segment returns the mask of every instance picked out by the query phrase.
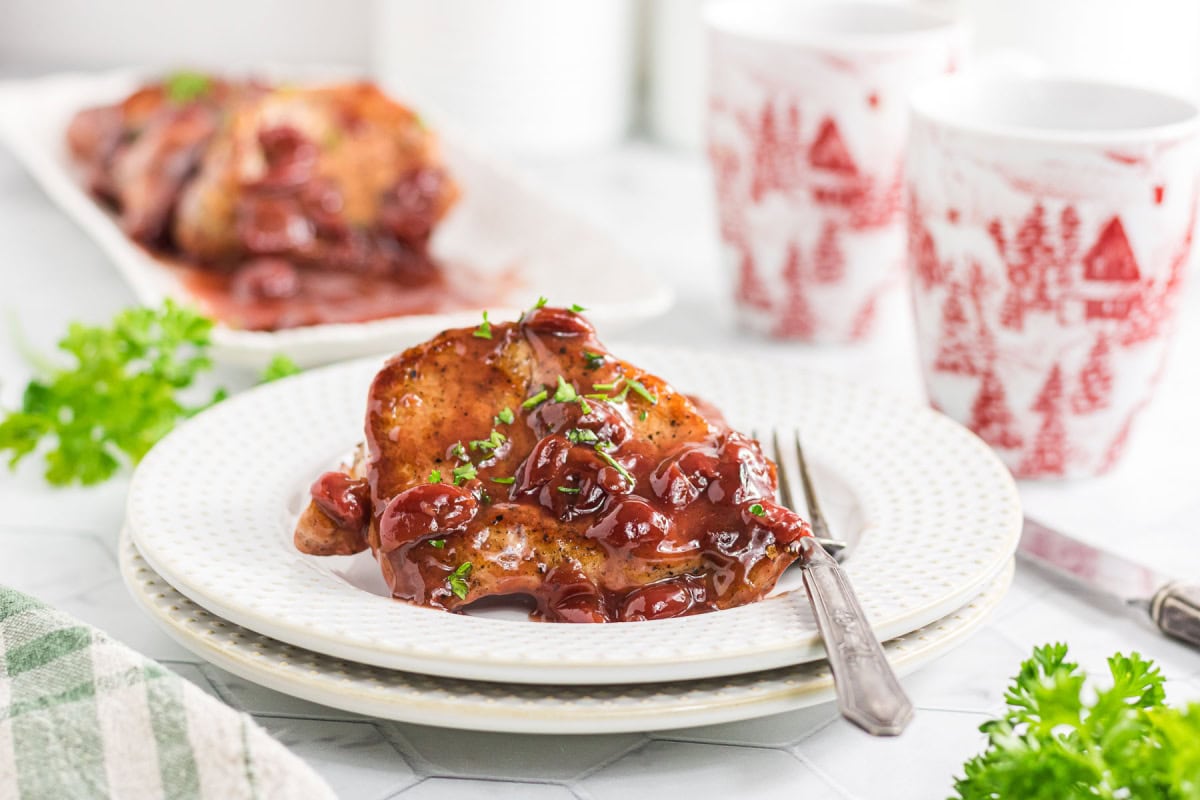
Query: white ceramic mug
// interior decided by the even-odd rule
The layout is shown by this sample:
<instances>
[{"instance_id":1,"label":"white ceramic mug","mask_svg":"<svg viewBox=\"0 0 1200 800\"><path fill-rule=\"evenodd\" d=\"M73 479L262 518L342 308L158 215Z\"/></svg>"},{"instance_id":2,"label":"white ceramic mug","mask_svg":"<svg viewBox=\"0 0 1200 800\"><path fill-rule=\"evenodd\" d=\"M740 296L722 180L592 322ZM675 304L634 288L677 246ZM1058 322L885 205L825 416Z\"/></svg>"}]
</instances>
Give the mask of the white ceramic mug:
<instances>
[{"instance_id":1,"label":"white ceramic mug","mask_svg":"<svg viewBox=\"0 0 1200 800\"><path fill-rule=\"evenodd\" d=\"M1018 477L1079 476L1099 474L1117 463L1139 411L1148 403L1163 366L1181 286L1190 258L1200 182L1197 141L1200 113L1192 102L1157 92L1111 84L1042 77L964 75L943 79L915 92L908 158L910 273L923 372L932 403L988 441Z\"/></svg>"},{"instance_id":2,"label":"white ceramic mug","mask_svg":"<svg viewBox=\"0 0 1200 800\"><path fill-rule=\"evenodd\" d=\"M886 291L900 287L904 257L903 158L908 122L907 96L915 85L955 69L962 59L964 32L955 22L908 6L849 2L798 3L793 0L720 0L705 9L710 52L708 142L717 196L724 259L734 284L734 304L743 325L775 337L815 341L851 341L868 335L877 303Z\"/></svg>"}]
</instances>

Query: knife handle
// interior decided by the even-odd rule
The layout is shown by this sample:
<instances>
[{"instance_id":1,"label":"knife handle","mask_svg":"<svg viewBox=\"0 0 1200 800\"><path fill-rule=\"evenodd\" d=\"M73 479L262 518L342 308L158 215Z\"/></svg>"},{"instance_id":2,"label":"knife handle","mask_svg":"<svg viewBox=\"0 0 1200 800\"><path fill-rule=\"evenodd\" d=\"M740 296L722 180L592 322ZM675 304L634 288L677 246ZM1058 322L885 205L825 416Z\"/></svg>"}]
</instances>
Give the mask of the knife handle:
<instances>
[{"instance_id":1,"label":"knife handle","mask_svg":"<svg viewBox=\"0 0 1200 800\"><path fill-rule=\"evenodd\" d=\"M1154 622L1165 634L1195 646L1200 646L1200 585L1189 585L1172 583L1165 586L1156 593L1150 604L1150 615Z\"/></svg>"}]
</instances>

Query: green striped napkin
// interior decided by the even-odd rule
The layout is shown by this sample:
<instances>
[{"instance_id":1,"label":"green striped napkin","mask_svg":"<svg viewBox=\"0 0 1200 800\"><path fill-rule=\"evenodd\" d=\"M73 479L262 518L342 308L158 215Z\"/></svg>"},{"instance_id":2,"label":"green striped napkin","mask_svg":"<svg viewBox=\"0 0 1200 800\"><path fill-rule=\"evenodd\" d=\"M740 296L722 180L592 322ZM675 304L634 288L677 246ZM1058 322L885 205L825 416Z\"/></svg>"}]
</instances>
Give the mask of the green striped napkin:
<instances>
[{"instance_id":1,"label":"green striped napkin","mask_svg":"<svg viewBox=\"0 0 1200 800\"><path fill-rule=\"evenodd\" d=\"M18 592L0 586L0 798L28 800L187 798L230 800L241 798L333 798L333 792L310 768L262 730L247 715L237 712L158 664L109 639L105 634Z\"/></svg>"}]
</instances>

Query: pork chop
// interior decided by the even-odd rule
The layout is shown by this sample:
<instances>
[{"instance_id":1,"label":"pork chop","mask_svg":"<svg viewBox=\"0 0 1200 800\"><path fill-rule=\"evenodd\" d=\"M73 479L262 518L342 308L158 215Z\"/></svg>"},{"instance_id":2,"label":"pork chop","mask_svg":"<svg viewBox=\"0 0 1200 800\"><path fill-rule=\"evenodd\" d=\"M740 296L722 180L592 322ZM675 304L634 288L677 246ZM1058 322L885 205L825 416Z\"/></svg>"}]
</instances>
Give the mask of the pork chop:
<instances>
[{"instance_id":1,"label":"pork chop","mask_svg":"<svg viewBox=\"0 0 1200 800\"><path fill-rule=\"evenodd\" d=\"M298 522L294 543L303 552L320 555L353 553L370 547L395 598L454 611L491 595L528 595L537 602L536 619L572 622L629 621L680 616L741 605L765 596L795 557L795 542L812 531L797 514L775 503L776 470L757 444L659 378L611 355L584 316L567 309L536 307L517 322L448 331L391 359L376 376L368 392L365 449L348 468L322 475L312 487L313 500Z\"/></svg>"}]
</instances>

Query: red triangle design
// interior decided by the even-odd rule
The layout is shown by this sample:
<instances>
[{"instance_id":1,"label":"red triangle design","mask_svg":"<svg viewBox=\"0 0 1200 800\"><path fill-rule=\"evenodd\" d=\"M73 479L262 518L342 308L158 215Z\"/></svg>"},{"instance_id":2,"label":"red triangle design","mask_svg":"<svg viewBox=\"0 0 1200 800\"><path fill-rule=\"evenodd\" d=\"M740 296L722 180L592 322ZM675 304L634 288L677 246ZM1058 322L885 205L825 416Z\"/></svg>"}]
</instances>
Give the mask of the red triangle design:
<instances>
[{"instance_id":1,"label":"red triangle design","mask_svg":"<svg viewBox=\"0 0 1200 800\"><path fill-rule=\"evenodd\" d=\"M1140 280L1140 271L1119 217L1113 217L1104 227L1095 243L1083 258L1086 281L1129 282Z\"/></svg>"},{"instance_id":2,"label":"red triangle design","mask_svg":"<svg viewBox=\"0 0 1200 800\"><path fill-rule=\"evenodd\" d=\"M816 168L849 175L856 175L858 171L855 163L839 132L836 124L832 118L825 118L821 125L816 138L809 149L808 158L810 165Z\"/></svg>"}]
</instances>

